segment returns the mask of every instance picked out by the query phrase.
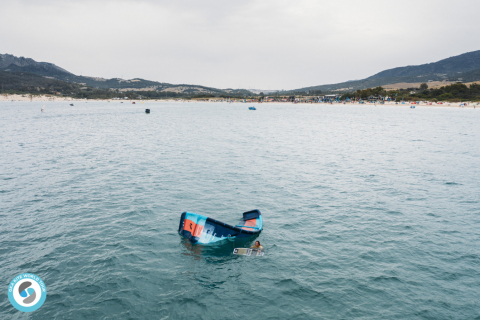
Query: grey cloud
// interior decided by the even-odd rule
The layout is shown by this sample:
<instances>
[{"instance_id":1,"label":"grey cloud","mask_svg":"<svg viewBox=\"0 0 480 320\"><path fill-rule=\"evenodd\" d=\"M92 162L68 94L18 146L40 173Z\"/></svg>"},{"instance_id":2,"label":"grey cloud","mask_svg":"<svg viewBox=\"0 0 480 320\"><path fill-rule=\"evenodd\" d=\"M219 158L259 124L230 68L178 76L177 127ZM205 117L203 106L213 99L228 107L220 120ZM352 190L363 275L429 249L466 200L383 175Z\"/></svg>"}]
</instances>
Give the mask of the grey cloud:
<instances>
[{"instance_id":1,"label":"grey cloud","mask_svg":"<svg viewBox=\"0 0 480 320\"><path fill-rule=\"evenodd\" d=\"M272 0L219 1L215 0L197 1L190 0L174 1L93 1L87 0L67 1L49 0L41 1L24 0L10 3L0 2L0 30L8 30L0 34L1 51L54 63L72 72L105 77L138 77L165 82L201 84L218 87L254 87L268 89L286 89L363 78L384 69L403 65L426 63L465 52L479 49L476 40L480 35L476 14L480 8L479 0L461 0L454 3L444 0L402 1L378 0L364 1L348 0L326 1L300 0L296 1Z\"/></svg>"}]
</instances>

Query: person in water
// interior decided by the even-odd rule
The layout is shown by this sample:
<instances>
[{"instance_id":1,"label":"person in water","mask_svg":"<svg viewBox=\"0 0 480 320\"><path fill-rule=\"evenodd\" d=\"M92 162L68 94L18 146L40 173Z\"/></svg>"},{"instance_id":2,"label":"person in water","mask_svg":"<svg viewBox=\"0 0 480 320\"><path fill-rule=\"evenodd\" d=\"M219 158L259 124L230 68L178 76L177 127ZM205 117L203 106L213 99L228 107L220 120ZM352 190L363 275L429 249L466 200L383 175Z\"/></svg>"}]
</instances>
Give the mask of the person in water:
<instances>
[{"instance_id":1,"label":"person in water","mask_svg":"<svg viewBox=\"0 0 480 320\"><path fill-rule=\"evenodd\" d=\"M261 246L260 241L255 241L255 245L254 245L249 248L253 249L257 249L262 250L263 248L263 246Z\"/></svg>"}]
</instances>

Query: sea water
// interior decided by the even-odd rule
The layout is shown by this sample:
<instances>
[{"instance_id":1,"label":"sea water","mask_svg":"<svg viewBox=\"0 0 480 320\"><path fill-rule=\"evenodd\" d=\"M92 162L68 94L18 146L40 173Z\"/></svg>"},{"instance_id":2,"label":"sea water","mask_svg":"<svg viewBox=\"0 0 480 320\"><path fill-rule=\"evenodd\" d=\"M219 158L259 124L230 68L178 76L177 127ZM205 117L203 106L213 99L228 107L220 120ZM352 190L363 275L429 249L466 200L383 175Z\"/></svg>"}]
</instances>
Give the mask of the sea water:
<instances>
[{"instance_id":1,"label":"sea water","mask_svg":"<svg viewBox=\"0 0 480 320\"><path fill-rule=\"evenodd\" d=\"M42 114L43 102L1 102L0 107L0 279L0 319L434 319L480 319L480 110L467 108L354 105L258 104L255 111L248 111L249 104L140 102L136 104L113 102L47 102ZM212 245L192 245L177 233L181 212L195 212L233 225L240 219L244 210L261 209L265 229L258 238L267 253L262 257L234 256L233 248L251 246L255 238L241 242L228 240ZM43 306L31 314L22 313L13 308L6 297L9 282L23 272L34 273L44 280L49 294Z\"/></svg>"}]
</instances>

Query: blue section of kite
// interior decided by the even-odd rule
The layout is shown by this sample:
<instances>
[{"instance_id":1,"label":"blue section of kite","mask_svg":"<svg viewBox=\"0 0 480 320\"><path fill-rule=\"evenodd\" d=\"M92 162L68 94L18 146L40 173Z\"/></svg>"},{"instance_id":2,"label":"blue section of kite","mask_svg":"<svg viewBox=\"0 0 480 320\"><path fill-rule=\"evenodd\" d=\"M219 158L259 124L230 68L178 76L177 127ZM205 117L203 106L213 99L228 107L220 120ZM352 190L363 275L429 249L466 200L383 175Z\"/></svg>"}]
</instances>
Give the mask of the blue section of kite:
<instances>
[{"instance_id":1,"label":"blue section of kite","mask_svg":"<svg viewBox=\"0 0 480 320\"><path fill-rule=\"evenodd\" d=\"M230 225L214 219L194 213L186 212L182 213L178 232L187 238L193 243L206 244L233 238L241 238L259 234L263 229L263 223L262 216L259 210L253 210L243 213L243 216L237 225Z\"/></svg>"}]
</instances>

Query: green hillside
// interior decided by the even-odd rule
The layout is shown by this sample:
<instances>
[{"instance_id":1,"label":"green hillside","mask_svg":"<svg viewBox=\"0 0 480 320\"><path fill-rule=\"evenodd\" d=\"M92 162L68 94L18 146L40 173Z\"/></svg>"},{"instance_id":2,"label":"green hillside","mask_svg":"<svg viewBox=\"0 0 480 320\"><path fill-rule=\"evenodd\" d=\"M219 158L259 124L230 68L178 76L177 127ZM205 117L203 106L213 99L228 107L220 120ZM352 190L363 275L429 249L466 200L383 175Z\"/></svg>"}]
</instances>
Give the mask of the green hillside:
<instances>
[{"instance_id":1,"label":"green hillside","mask_svg":"<svg viewBox=\"0 0 480 320\"><path fill-rule=\"evenodd\" d=\"M195 86L186 89L181 92L163 91L120 91L117 89L92 87L82 83L78 83L49 78L36 74L25 72L20 72L0 71L0 94L43 94L54 95L60 97L66 96L76 98L101 99L124 98L137 99L141 97L145 99L182 98L190 98L227 97L251 97L251 93L238 90L229 91L225 90L213 89L216 91L199 92Z\"/></svg>"},{"instance_id":2,"label":"green hillside","mask_svg":"<svg viewBox=\"0 0 480 320\"><path fill-rule=\"evenodd\" d=\"M126 94L120 94L112 90L106 89L100 89L55 79L46 78L40 75L24 72L12 72L0 71L0 94L31 94L38 95L42 94L52 95L60 97L68 96L69 97L79 98L110 99L116 97L122 97Z\"/></svg>"},{"instance_id":3,"label":"green hillside","mask_svg":"<svg viewBox=\"0 0 480 320\"><path fill-rule=\"evenodd\" d=\"M454 76L455 74L468 72L476 69L480 69L480 50L478 51L470 52L438 61L438 62L414 66L399 67L383 71L372 76L366 79L394 78L397 77L415 77L429 75L435 75L448 77Z\"/></svg>"},{"instance_id":4,"label":"green hillside","mask_svg":"<svg viewBox=\"0 0 480 320\"><path fill-rule=\"evenodd\" d=\"M391 84L402 83L418 83L432 81L454 81L471 82L480 80L480 50L441 60L437 62L415 66L402 67L385 70L365 79L333 84L322 85L307 87L289 91L290 92L301 91L344 92L348 92Z\"/></svg>"},{"instance_id":5,"label":"green hillside","mask_svg":"<svg viewBox=\"0 0 480 320\"><path fill-rule=\"evenodd\" d=\"M30 58L18 57L7 54L0 54L0 71L4 71L18 74L23 73L33 74L44 77L81 85L104 90L112 89L124 92L134 92L138 95L142 94L146 96L156 97L189 96L201 95L214 96L250 96L253 94L247 90L239 89L220 89L196 85L180 84L171 84L141 79L139 78L127 80L115 78L111 79L105 79L96 77L80 76L75 75L51 63L41 62L37 62Z\"/></svg>"}]
</instances>

